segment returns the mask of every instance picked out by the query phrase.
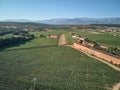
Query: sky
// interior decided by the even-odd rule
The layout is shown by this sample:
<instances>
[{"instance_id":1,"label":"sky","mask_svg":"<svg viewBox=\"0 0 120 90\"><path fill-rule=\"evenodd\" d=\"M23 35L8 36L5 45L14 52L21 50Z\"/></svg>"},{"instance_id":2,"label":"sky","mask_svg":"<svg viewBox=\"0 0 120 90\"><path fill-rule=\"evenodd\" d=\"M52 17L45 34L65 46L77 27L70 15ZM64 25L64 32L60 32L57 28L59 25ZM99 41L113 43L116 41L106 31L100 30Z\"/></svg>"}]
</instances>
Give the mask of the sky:
<instances>
[{"instance_id":1,"label":"sky","mask_svg":"<svg viewBox=\"0 0 120 90\"><path fill-rule=\"evenodd\" d=\"M37 20L51 19L56 18L105 18L120 17L120 0L0 0L0 20L15 19L20 19Z\"/></svg>"}]
</instances>

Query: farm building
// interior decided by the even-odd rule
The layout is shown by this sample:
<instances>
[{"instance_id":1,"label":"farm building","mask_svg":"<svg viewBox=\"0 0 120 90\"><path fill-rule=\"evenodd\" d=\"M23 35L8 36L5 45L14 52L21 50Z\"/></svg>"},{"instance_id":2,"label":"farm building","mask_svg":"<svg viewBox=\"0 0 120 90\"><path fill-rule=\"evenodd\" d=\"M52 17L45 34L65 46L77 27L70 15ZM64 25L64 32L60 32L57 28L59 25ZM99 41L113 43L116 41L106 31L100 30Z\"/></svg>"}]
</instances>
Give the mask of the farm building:
<instances>
[{"instance_id":1,"label":"farm building","mask_svg":"<svg viewBox=\"0 0 120 90\"><path fill-rule=\"evenodd\" d=\"M79 36L79 40L87 41L88 39L85 37L83 37Z\"/></svg>"},{"instance_id":2,"label":"farm building","mask_svg":"<svg viewBox=\"0 0 120 90\"><path fill-rule=\"evenodd\" d=\"M80 40L84 40L82 41L87 40L87 38L82 36L76 35L72 35L72 38Z\"/></svg>"},{"instance_id":3,"label":"farm building","mask_svg":"<svg viewBox=\"0 0 120 90\"><path fill-rule=\"evenodd\" d=\"M104 45L100 45L101 48L104 49L108 49L109 47Z\"/></svg>"},{"instance_id":4,"label":"farm building","mask_svg":"<svg viewBox=\"0 0 120 90\"><path fill-rule=\"evenodd\" d=\"M56 35L49 35L49 38L58 38L58 36Z\"/></svg>"},{"instance_id":5,"label":"farm building","mask_svg":"<svg viewBox=\"0 0 120 90\"><path fill-rule=\"evenodd\" d=\"M77 35L72 35L72 38L77 39L81 38Z\"/></svg>"}]
</instances>

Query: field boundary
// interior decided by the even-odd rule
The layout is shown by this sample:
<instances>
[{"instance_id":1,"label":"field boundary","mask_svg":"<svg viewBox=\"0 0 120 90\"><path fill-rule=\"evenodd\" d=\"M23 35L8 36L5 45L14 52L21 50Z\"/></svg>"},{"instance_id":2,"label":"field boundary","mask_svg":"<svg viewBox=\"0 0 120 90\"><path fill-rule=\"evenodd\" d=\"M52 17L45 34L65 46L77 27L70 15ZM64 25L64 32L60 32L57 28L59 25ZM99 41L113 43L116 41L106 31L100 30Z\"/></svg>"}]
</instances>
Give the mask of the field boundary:
<instances>
[{"instance_id":1,"label":"field boundary","mask_svg":"<svg viewBox=\"0 0 120 90\"><path fill-rule=\"evenodd\" d=\"M76 46L70 45L65 45L67 46L77 50L85 54L90 57L100 61L105 64L107 65L115 70L120 72L120 68L119 68L116 66L112 64L110 64L110 63L99 58L91 55L83 51L78 48L74 47ZM120 90L120 83L119 83L115 85L114 85L112 89L113 90Z\"/></svg>"},{"instance_id":2,"label":"field boundary","mask_svg":"<svg viewBox=\"0 0 120 90\"><path fill-rule=\"evenodd\" d=\"M54 47L58 45L47 45L46 46L42 46L32 47L24 48L20 48L10 49L4 50L5 52L8 51L12 51L21 50L25 50L34 49L41 48L45 48Z\"/></svg>"},{"instance_id":3,"label":"field boundary","mask_svg":"<svg viewBox=\"0 0 120 90\"><path fill-rule=\"evenodd\" d=\"M120 73L120 68L112 64L111 63L104 60L95 56L91 55L88 53L82 50L77 47L74 46L75 43L72 44L74 45L66 45L62 44L65 46L68 46L77 50L83 53L92 58L96 58L95 59L100 61L107 65L115 70L119 71ZM66 39L64 34L62 34L61 37L64 37Z\"/></svg>"},{"instance_id":4,"label":"field boundary","mask_svg":"<svg viewBox=\"0 0 120 90\"><path fill-rule=\"evenodd\" d=\"M68 46L77 50L85 54L90 57L98 60L109 66L115 70L119 71L120 73L120 68L112 64L110 64L110 63L99 58L91 55L83 51L78 48L74 47L76 46L70 45L65 45Z\"/></svg>"}]
</instances>

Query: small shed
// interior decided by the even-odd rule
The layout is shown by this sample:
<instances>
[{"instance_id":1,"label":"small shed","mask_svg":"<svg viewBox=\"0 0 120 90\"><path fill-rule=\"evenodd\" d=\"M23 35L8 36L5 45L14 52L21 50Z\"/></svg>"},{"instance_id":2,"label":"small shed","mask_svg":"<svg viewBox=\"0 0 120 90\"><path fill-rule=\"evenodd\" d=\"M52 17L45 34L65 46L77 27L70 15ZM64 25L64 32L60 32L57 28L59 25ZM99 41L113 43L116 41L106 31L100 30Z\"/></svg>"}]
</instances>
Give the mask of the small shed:
<instances>
[{"instance_id":1,"label":"small shed","mask_svg":"<svg viewBox=\"0 0 120 90\"><path fill-rule=\"evenodd\" d=\"M49 38L58 38L58 36L56 35L49 35Z\"/></svg>"}]
</instances>

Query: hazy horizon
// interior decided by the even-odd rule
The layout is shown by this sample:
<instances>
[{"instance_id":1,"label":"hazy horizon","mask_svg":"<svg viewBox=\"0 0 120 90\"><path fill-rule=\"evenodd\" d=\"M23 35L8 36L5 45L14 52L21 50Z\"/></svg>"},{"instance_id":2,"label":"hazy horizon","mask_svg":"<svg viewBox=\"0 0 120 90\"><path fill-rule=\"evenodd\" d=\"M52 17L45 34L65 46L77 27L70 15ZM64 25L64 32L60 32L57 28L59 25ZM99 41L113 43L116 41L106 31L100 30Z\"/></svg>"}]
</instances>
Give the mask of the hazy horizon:
<instances>
[{"instance_id":1,"label":"hazy horizon","mask_svg":"<svg viewBox=\"0 0 120 90\"><path fill-rule=\"evenodd\" d=\"M4 21L7 20L5 21L10 20L23 20L36 21L48 20L61 19L84 19L84 18L88 19L86 18L91 19L105 19L103 18L95 18L83 17L77 17L69 18L65 17L67 18L52 18L40 19L33 19L35 20L31 19L27 19L21 18L13 19L15 18L11 19L6 19L0 20L0 21ZM120 18L120 17L104 17L107 18Z\"/></svg>"}]
</instances>

